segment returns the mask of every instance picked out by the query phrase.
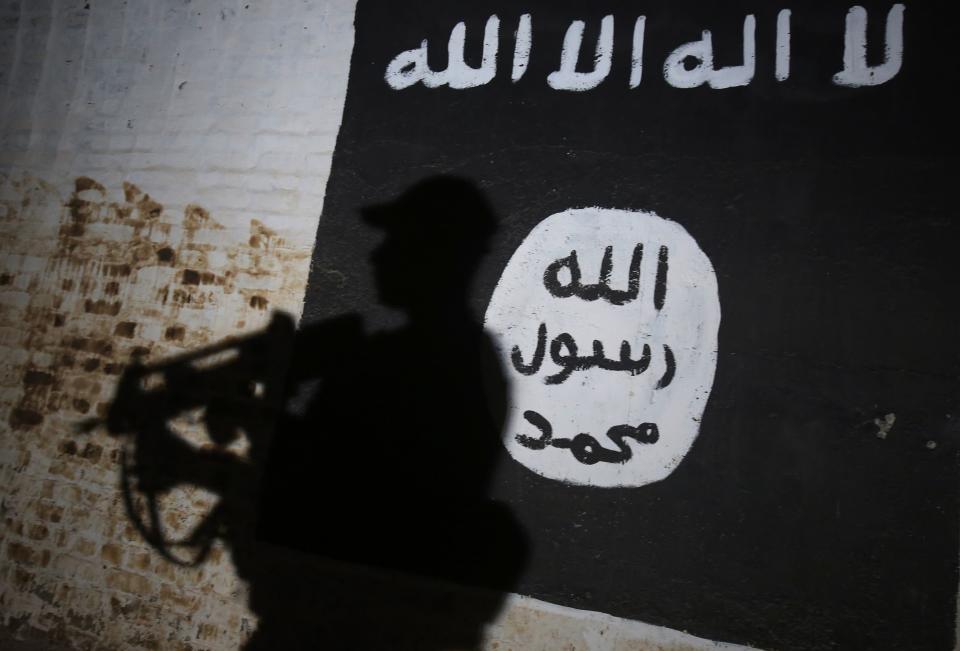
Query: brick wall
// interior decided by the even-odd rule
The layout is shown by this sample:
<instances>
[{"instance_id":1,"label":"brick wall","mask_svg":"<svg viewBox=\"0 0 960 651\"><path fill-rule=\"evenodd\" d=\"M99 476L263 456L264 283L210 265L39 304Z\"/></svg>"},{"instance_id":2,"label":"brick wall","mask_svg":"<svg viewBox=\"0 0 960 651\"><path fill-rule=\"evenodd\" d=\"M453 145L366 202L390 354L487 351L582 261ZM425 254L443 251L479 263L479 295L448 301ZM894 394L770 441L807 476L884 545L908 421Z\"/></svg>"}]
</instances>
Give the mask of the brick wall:
<instances>
[{"instance_id":1,"label":"brick wall","mask_svg":"<svg viewBox=\"0 0 960 651\"><path fill-rule=\"evenodd\" d=\"M0 528L0 609L7 632L83 648L236 648L256 625L227 554L218 548L200 569L180 569L154 554L128 522L117 488L119 443L101 430L79 433L77 423L103 415L121 369L134 357L154 360L263 325L274 308L298 314L341 110L352 38L352 2L73 2L29 0L0 7L0 92L4 96L0 148L0 417L0 484L3 524ZM187 528L208 506L210 495L181 490L163 510L174 530Z\"/></svg>"}]
</instances>

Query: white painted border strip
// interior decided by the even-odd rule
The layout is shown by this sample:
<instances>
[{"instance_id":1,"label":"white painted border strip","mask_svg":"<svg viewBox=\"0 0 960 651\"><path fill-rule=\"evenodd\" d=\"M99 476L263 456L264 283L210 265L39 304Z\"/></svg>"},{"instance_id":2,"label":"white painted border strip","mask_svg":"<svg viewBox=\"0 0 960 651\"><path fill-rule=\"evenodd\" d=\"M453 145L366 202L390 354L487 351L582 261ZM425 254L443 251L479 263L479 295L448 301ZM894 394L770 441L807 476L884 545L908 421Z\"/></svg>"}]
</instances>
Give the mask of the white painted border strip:
<instances>
[{"instance_id":1,"label":"white painted border strip","mask_svg":"<svg viewBox=\"0 0 960 651\"><path fill-rule=\"evenodd\" d=\"M485 649L522 648L528 651L543 649L569 648L586 651L623 651L627 649L670 651L722 650L727 651L759 651L755 648L701 638L685 632L601 613L562 606L516 594L509 594L499 616L488 625L481 648Z\"/></svg>"}]
</instances>

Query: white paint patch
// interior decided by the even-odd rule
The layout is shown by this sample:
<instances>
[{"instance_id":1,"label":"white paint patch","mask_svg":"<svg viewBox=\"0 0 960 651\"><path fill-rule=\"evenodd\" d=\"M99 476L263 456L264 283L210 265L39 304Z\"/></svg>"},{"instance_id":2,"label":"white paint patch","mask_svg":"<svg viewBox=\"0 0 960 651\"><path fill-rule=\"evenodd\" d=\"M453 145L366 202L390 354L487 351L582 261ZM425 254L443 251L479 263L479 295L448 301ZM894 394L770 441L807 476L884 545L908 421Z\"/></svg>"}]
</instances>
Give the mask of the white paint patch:
<instances>
[{"instance_id":1,"label":"white paint patch","mask_svg":"<svg viewBox=\"0 0 960 651\"><path fill-rule=\"evenodd\" d=\"M893 413L887 413L882 419L878 418L874 419L874 424L878 427L877 436L878 438L883 439L887 438L896 421L896 415Z\"/></svg>"},{"instance_id":2,"label":"white paint patch","mask_svg":"<svg viewBox=\"0 0 960 651\"><path fill-rule=\"evenodd\" d=\"M452 30L448 42L448 64L446 69L441 71L433 71L429 68L427 58L428 42L425 38L419 47L401 52L390 62L385 73L385 80L392 89L401 90L422 81L425 86L432 88L448 85L454 89L472 88L489 83L496 74L499 27L499 19L495 14L488 18L485 26L481 66L475 68L466 64L464 54L466 35L466 26L464 22L457 23Z\"/></svg>"},{"instance_id":3,"label":"white paint patch","mask_svg":"<svg viewBox=\"0 0 960 651\"><path fill-rule=\"evenodd\" d=\"M515 35L515 45L513 63L511 75L511 80L515 82L519 81L526 72L529 60L530 52L532 45L532 37L531 14L524 14L519 18L518 28Z\"/></svg>"},{"instance_id":4,"label":"white paint patch","mask_svg":"<svg viewBox=\"0 0 960 651\"><path fill-rule=\"evenodd\" d=\"M778 81L784 81L789 77L790 71L790 23L791 11L788 9L783 9L778 13L776 27L776 44L775 77Z\"/></svg>"},{"instance_id":5,"label":"white paint patch","mask_svg":"<svg viewBox=\"0 0 960 651\"><path fill-rule=\"evenodd\" d=\"M682 631L617 617L598 612L566 607L524 596L510 594L496 620L487 625L481 648L488 649L512 647L532 651L553 651L558 648L573 648L586 651L619 651L625 649L653 649L677 651L759 651L753 647L704 639ZM536 622L535 626L526 626L526 622Z\"/></svg>"},{"instance_id":6,"label":"white paint patch","mask_svg":"<svg viewBox=\"0 0 960 651\"><path fill-rule=\"evenodd\" d=\"M498 282L484 320L495 341L510 380L510 407L502 441L513 458L544 477L576 484L608 487L645 485L666 478L681 461L696 438L715 372L720 309L716 277L710 261L682 226L650 213L585 207L552 215L535 227L515 252Z\"/></svg>"},{"instance_id":7,"label":"white paint patch","mask_svg":"<svg viewBox=\"0 0 960 651\"><path fill-rule=\"evenodd\" d=\"M876 66L867 65L867 10L860 6L853 6L846 15L844 45L843 70L835 75L833 80L836 85L855 87L880 85L890 80L899 72L902 65L903 49L903 19L905 8L903 4L894 4L887 14L885 29L884 63Z\"/></svg>"},{"instance_id":8,"label":"white paint patch","mask_svg":"<svg viewBox=\"0 0 960 651\"><path fill-rule=\"evenodd\" d=\"M589 72L576 72L585 26L584 21L573 21L567 29L562 46L560 69L548 75L547 82L550 87L557 90L584 91L597 87L609 74L612 64L614 17L608 14L602 20L594 58L594 69Z\"/></svg>"},{"instance_id":9,"label":"white paint patch","mask_svg":"<svg viewBox=\"0 0 960 651\"><path fill-rule=\"evenodd\" d=\"M684 44L675 49L667 58L664 64L664 77L668 84L677 88L694 88L706 83L713 89L723 89L748 85L754 76L755 66L755 16L747 15L744 20L743 29L743 65L714 68L712 33L708 30L703 30L700 40ZM696 65L691 69L686 68L685 61L689 58L696 60Z\"/></svg>"},{"instance_id":10,"label":"white paint patch","mask_svg":"<svg viewBox=\"0 0 960 651\"><path fill-rule=\"evenodd\" d=\"M632 48L631 71L629 86L631 88L636 88L640 83L642 79L643 63L643 56L645 32L645 16L639 16L636 21L634 27Z\"/></svg>"}]
</instances>

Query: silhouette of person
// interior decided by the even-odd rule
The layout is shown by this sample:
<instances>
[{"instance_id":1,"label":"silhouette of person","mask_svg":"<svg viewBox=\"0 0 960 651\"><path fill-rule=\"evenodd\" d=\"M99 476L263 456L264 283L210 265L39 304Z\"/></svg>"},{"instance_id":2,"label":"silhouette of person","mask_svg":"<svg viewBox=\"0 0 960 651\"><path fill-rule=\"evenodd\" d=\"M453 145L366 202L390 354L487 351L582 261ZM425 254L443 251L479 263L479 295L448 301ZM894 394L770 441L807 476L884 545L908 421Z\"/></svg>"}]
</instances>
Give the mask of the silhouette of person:
<instances>
[{"instance_id":1,"label":"silhouette of person","mask_svg":"<svg viewBox=\"0 0 960 651\"><path fill-rule=\"evenodd\" d=\"M489 498L490 477L503 452L499 440L506 409L506 381L490 339L468 307L471 280L496 228L496 219L484 196L468 180L435 176L410 188L394 201L362 210L363 221L387 234L371 256L379 302L406 313L403 327L370 334L357 314L302 326L294 336L290 321L279 316L261 338L241 346L239 360L212 376L179 372L176 392L188 398L166 398L163 410L137 408L137 392L118 392L118 413L136 413L142 430L151 432L150 465L166 458L165 481L152 474L145 485L164 489L176 483L198 484L221 495L214 522L203 529L205 538L219 537L227 543L239 575L249 583L250 605L260 621L246 648L403 648L420 649L473 648L519 576L526 557L526 542L509 509ZM187 448L155 421L196 402L205 402L207 426L221 443L232 441L241 430L250 443L246 462L232 461L224 451ZM239 400L226 400L209 389L210 380L229 388L239 386ZM289 357L285 384L277 377ZM251 496L251 485L260 484L259 497ZM465 591L453 586L481 587Z\"/></svg>"}]
</instances>

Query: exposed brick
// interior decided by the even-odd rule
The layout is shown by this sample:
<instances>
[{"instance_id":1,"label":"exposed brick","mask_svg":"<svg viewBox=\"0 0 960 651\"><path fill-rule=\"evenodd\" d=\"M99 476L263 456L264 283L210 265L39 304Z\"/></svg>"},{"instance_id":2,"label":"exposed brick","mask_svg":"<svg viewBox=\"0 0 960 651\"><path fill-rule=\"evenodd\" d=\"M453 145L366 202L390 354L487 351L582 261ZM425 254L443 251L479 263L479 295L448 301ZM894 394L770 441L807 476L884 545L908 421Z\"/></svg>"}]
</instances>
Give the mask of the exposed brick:
<instances>
[{"instance_id":1,"label":"exposed brick","mask_svg":"<svg viewBox=\"0 0 960 651\"><path fill-rule=\"evenodd\" d=\"M39 501L34 507L34 513L42 519L55 523L59 523L63 517L64 509L62 506L46 501Z\"/></svg>"},{"instance_id":2,"label":"exposed brick","mask_svg":"<svg viewBox=\"0 0 960 651\"><path fill-rule=\"evenodd\" d=\"M58 451L63 454L70 455L75 455L77 452L77 443L73 440L68 439L61 442L58 446Z\"/></svg>"},{"instance_id":3,"label":"exposed brick","mask_svg":"<svg viewBox=\"0 0 960 651\"><path fill-rule=\"evenodd\" d=\"M218 627L213 624L207 623L201 623L198 627L196 635L196 638L200 640L209 641L217 639L220 633Z\"/></svg>"},{"instance_id":4,"label":"exposed brick","mask_svg":"<svg viewBox=\"0 0 960 651\"><path fill-rule=\"evenodd\" d=\"M32 428L41 424L44 420L44 416L32 409L22 408L18 407L11 410L8 421L11 427L15 430L20 430Z\"/></svg>"},{"instance_id":5,"label":"exposed brick","mask_svg":"<svg viewBox=\"0 0 960 651\"><path fill-rule=\"evenodd\" d=\"M22 592L27 592L29 591L34 579L34 574L21 567L15 567L13 571L13 582L16 588Z\"/></svg>"},{"instance_id":6,"label":"exposed brick","mask_svg":"<svg viewBox=\"0 0 960 651\"><path fill-rule=\"evenodd\" d=\"M49 498L53 497L56 483L50 480L44 480L39 494L43 498Z\"/></svg>"},{"instance_id":7,"label":"exposed brick","mask_svg":"<svg viewBox=\"0 0 960 651\"><path fill-rule=\"evenodd\" d=\"M36 581L32 587L31 592L33 595L48 604L53 604L56 600L54 587L44 582Z\"/></svg>"},{"instance_id":8,"label":"exposed brick","mask_svg":"<svg viewBox=\"0 0 960 651\"><path fill-rule=\"evenodd\" d=\"M57 532L55 541L57 548L64 548L67 544L67 532L62 529Z\"/></svg>"},{"instance_id":9,"label":"exposed brick","mask_svg":"<svg viewBox=\"0 0 960 651\"><path fill-rule=\"evenodd\" d=\"M136 603L134 602L128 601L126 597L122 599L115 595L111 595L109 599L110 609L110 613L115 616L127 616L136 611Z\"/></svg>"},{"instance_id":10,"label":"exposed brick","mask_svg":"<svg viewBox=\"0 0 960 651\"><path fill-rule=\"evenodd\" d=\"M102 572L101 566L90 561L67 554L60 554L54 558L51 564L51 568L72 581L81 580L89 582L96 582L100 579Z\"/></svg>"},{"instance_id":11,"label":"exposed brick","mask_svg":"<svg viewBox=\"0 0 960 651\"><path fill-rule=\"evenodd\" d=\"M71 550L83 556L93 556L96 552L97 546L95 542L85 538L79 537L75 539Z\"/></svg>"},{"instance_id":12,"label":"exposed brick","mask_svg":"<svg viewBox=\"0 0 960 651\"><path fill-rule=\"evenodd\" d=\"M92 300L87 300L85 303L85 311L88 313L100 315L116 316L119 312L123 302L118 301Z\"/></svg>"},{"instance_id":13,"label":"exposed brick","mask_svg":"<svg viewBox=\"0 0 960 651\"><path fill-rule=\"evenodd\" d=\"M66 619L69 625L74 628L91 633L96 634L102 629L102 622L96 614L90 613L81 614L69 609L66 614Z\"/></svg>"},{"instance_id":14,"label":"exposed brick","mask_svg":"<svg viewBox=\"0 0 960 651\"><path fill-rule=\"evenodd\" d=\"M177 567L172 563L162 560L158 560L158 562L154 563L153 572L162 579L168 582L176 582L178 575Z\"/></svg>"},{"instance_id":15,"label":"exposed brick","mask_svg":"<svg viewBox=\"0 0 960 651\"><path fill-rule=\"evenodd\" d=\"M168 341L182 341L184 338L186 330L183 326L171 326L166 329L164 334L164 338Z\"/></svg>"},{"instance_id":16,"label":"exposed brick","mask_svg":"<svg viewBox=\"0 0 960 651\"><path fill-rule=\"evenodd\" d=\"M134 648L140 648L147 649L151 651L158 651L164 647L164 643L160 638L143 633L139 633L128 638L126 642Z\"/></svg>"},{"instance_id":17,"label":"exposed brick","mask_svg":"<svg viewBox=\"0 0 960 651\"><path fill-rule=\"evenodd\" d=\"M176 605L184 612L191 612L196 606L199 599L196 595L192 595L183 590L174 588L167 584L162 584L160 591L160 597L163 602Z\"/></svg>"},{"instance_id":18,"label":"exposed brick","mask_svg":"<svg viewBox=\"0 0 960 651\"><path fill-rule=\"evenodd\" d=\"M121 565L123 557L123 550L119 545L113 544L106 544L101 547L100 556L102 559L115 566Z\"/></svg>"},{"instance_id":19,"label":"exposed brick","mask_svg":"<svg viewBox=\"0 0 960 651\"><path fill-rule=\"evenodd\" d=\"M23 380L23 385L40 386L49 386L55 384L55 376L49 373L30 368L25 374Z\"/></svg>"},{"instance_id":20,"label":"exposed brick","mask_svg":"<svg viewBox=\"0 0 960 651\"><path fill-rule=\"evenodd\" d=\"M133 338L136 330L136 322L125 321L117 324L114 328L114 335L127 338Z\"/></svg>"},{"instance_id":21,"label":"exposed brick","mask_svg":"<svg viewBox=\"0 0 960 651\"><path fill-rule=\"evenodd\" d=\"M143 576L129 572L120 570L113 570L108 573L106 579L107 586L114 589L133 594L142 595L147 595L152 593L153 589L149 580Z\"/></svg>"},{"instance_id":22,"label":"exposed brick","mask_svg":"<svg viewBox=\"0 0 960 651\"><path fill-rule=\"evenodd\" d=\"M131 557L127 565L132 569L140 571L145 571L149 570L151 566L152 554L149 552L143 551L145 552L138 552L131 554Z\"/></svg>"},{"instance_id":23,"label":"exposed brick","mask_svg":"<svg viewBox=\"0 0 960 651\"><path fill-rule=\"evenodd\" d=\"M17 542L11 541L7 543L6 552L7 558L15 562L28 564L32 565L37 563L39 556L31 547Z\"/></svg>"},{"instance_id":24,"label":"exposed brick","mask_svg":"<svg viewBox=\"0 0 960 651\"><path fill-rule=\"evenodd\" d=\"M72 480L77 477L76 469L73 464L63 461L56 461L51 463L48 469L48 474Z\"/></svg>"},{"instance_id":25,"label":"exposed brick","mask_svg":"<svg viewBox=\"0 0 960 651\"><path fill-rule=\"evenodd\" d=\"M93 443L89 443L85 445L81 454L82 457L95 463L99 461L102 455L103 449L101 446Z\"/></svg>"},{"instance_id":26,"label":"exposed brick","mask_svg":"<svg viewBox=\"0 0 960 651\"><path fill-rule=\"evenodd\" d=\"M36 541L48 539L49 534L49 529L44 525L39 523L29 524L27 532L28 537Z\"/></svg>"},{"instance_id":27,"label":"exposed brick","mask_svg":"<svg viewBox=\"0 0 960 651\"><path fill-rule=\"evenodd\" d=\"M25 469L28 465L32 457L30 450L22 450L14 466L14 470L17 472L20 472Z\"/></svg>"},{"instance_id":28,"label":"exposed brick","mask_svg":"<svg viewBox=\"0 0 960 651\"><path fill-rule=\"evenodd\" d=\"M62 602L66 602L70 599L73 589L70 585L65 583L61 583L57 588L56 595L58 600Z\"/></svg>"}]
</instances>

